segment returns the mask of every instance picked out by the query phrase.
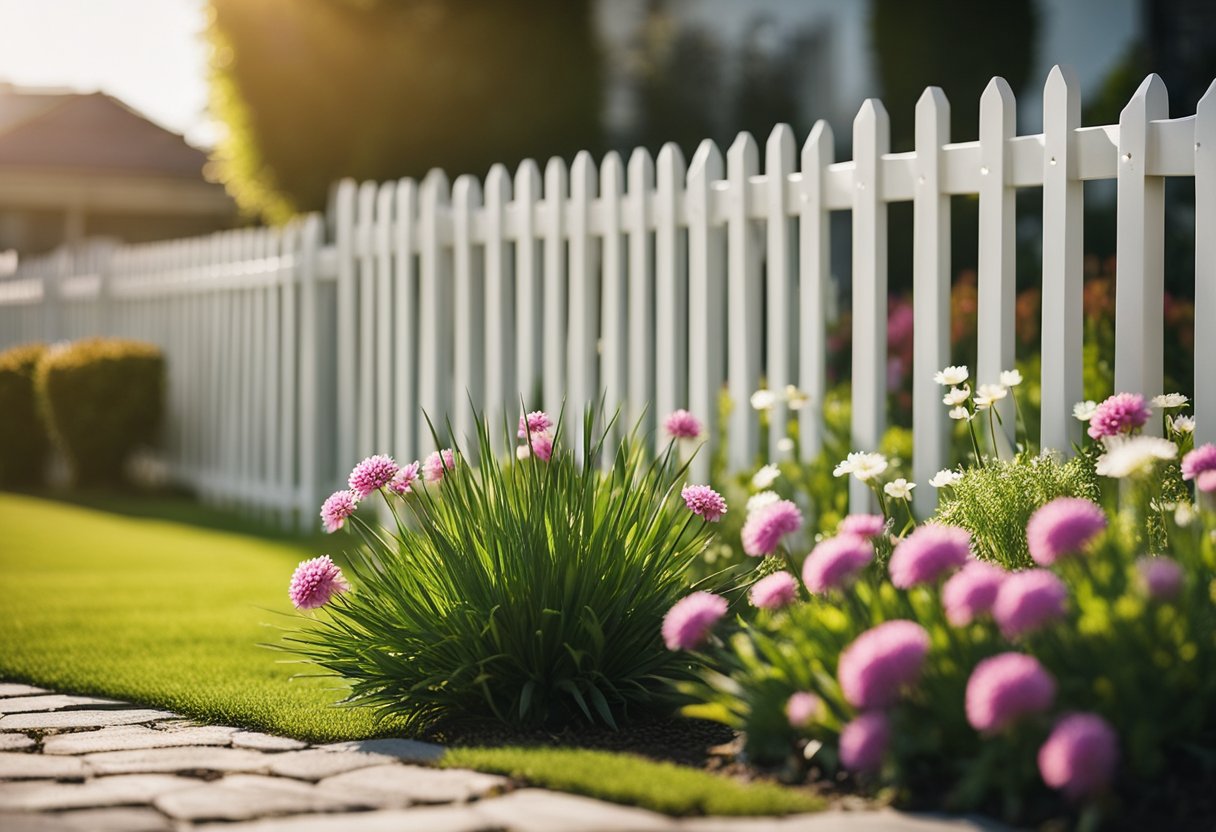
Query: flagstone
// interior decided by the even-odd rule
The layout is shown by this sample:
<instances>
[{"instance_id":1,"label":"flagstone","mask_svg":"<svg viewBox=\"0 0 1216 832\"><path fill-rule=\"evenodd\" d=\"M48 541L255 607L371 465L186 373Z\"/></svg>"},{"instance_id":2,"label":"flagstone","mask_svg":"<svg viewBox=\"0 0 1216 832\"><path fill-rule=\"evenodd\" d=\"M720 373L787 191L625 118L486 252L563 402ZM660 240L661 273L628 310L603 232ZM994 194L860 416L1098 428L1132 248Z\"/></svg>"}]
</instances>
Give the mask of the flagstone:
<instances>
[{"instance_id":1,"label":"flagstone","mask_svg":"<svg viewBox=\"0 0 1216 832\"><path fill-rule=\"evenodd\" d=\"M0 718L0 731L9 731L84 728L100 728L109 726L150 723L173 715L163 711L146 709L117 709L113 710L75 710L41 713L8 714Z\"/></svg>"},{"instance_id":2,"label":"flagstone","mask_svg":"<svg viewBox=\"0 0 1216 832\"><path fill-rule=\"evenodd\" d=\"M78 758L52 757L43 755L19 752L0 752L0 780L74 779L83 779L89 772L88 767Z\"/></svg>"},{"instance_id":3,"label":"flagstone","mask_svg":"<svg viewBox=\"0 0 1216 832\"><path fill-rule=\"evenodd\" d=\"M9 714L57 711L72 708L92 707L97 708L118 706L124 708L129 708L125 703L113 700L93 697L51 694L42 695L0 698L0 714Z\"/></svg>"},{"instance_id":4,"label":"flagstone","mask_svg":"<svg viewBox=\"0 0 1216 832\"><path fill-rule=\"evenodd\" d=\"M104 752L85 755L82 759L99 774L185 773L198 771L235 772L265 771L274 755L246 749L215 747L185 746Z\"/></svg>"},{"instance_id":5,"label":"flagstone","mask_svg":"<svg viewBox=\"0 0 1216 832\"><path fill-rule=\"evenodd\" d=\"M45 689L29 685L17 683L0 683L0 698L37 695L42 694L52 693Z\"/></svg>"},{"instance_id":6,"label":"flagstone","mask_svg":"<svg viewBox=\"0 0 1216 832\"><path fill-rule=\"evenodd\" d=\"M27 735L19 733L0 733L0 751L16 751L34 747L35 741Z\"/></svg>"},{"instance_id":7,"label":"flagstone","mask_svg":"<svg viewBox=\"0 0 1216 832\"><path fill-rule=\"evenodd\" d=\"M196 785L197 779L157 774L103 777L90 779L82 783L67 783L44 780L36 781L0 783L0 810L16 810L37 811L111 807L147 803L160 794L173 790Z\"/></svg>"},{"instance_id":8,"label":"flagstone","mask_svg":"<svg viewBox=\"0 0 1216 832\"><path fill-rule=\"evenodd\" d=\"M354 751L387 755L402 761L414 763L435 763L445 754L445 748L440 745L415 740L391 738L376 739L341 742L320 746L321 749L333 751Z\"/></svg>"},{"instance_id":9,"label":"flagstone","mask_svg":"<svg viewBox=\"0 0 1216 832\"><path fill-rule=\"evenodd\" d=\"M64 824L74 832L171 832L173 823L157 810L151 808L135 807L117 807L115 808L77 810L42 816L52 818Z\"/></svg>"},{"instance_id":10,"label":"flagstone","mask_svg":"<svg viewBox=\"0 0 1216 832\"><path fill-rule=\"evenodd\" d=\"M232 746L240 748L246 748L264 751L289 751L307 748L307 743L289 738L251 731L236 731L232 736Z\"/></svg>"},{"instance_id":11,"label":"flagstone","mask_svg":"<svg viewBox=\"0 0 1216 832\"><path fill-rule=\"evenodd\" d=\"M349 751L334 751L321 748L303 750L270 755L269 769L272 774L304 780L317 781L349 771L389 763L398 762L396 758L388 755Z\"/></svg>"},{"instance_id":12,"label":"flagstone","mask_svg":"<svg viewBox=\"0 0 1216 832\"><path fill-rule=\"evenodd\" d=\"M156 799L153 805L172 818L185 821L242 821L269 816L307 813L323 813L364 808L377 808L376 803L354 794L344 795L338 792L324 791L310 784L285 778L250 775L233 775L211 783L201 783L195 788L173 791Z\"/></svg>"},{"instance_id":13,"label":"flagstone","mask_svg":"<svg viewBox=\"0 0 1216 832\"><path fill-rule=\"evenodd\" d=\"M503 777L464 770L446 770L399 764L391 764L358 769L325 779L319 783L321 788L343 794L366 796L387 807L402 807L410 804L461 803L507 788L509 781Z\"/></svg>"},{"instance_id":14,"label":"flagstone","mask_svg":"<svg viewBox=\"0 0 1216 832\"><path fill-rule=\"evenodd\" d=\"M412 809L323 815L304 815L239 823L209 825L194 827L199 832L352 832L408 832L413 829L428 832L487 832L501 829L466 805L422 807Z\"/></svg>"},{"instance_id":15,"label":"flagstone","mask_svg":"<svg viewBox=\"0 0 1216 832\"><path fill-rule=\"evenodd\" d=\"M43 753L56 755L93 753L181 746L224 746L229 744L237 729L219 726L194 726L172 730L156 730L139 725L106 727L95 731L75 732L48 736L43 739Z\"/></svg>"}]
</instances>

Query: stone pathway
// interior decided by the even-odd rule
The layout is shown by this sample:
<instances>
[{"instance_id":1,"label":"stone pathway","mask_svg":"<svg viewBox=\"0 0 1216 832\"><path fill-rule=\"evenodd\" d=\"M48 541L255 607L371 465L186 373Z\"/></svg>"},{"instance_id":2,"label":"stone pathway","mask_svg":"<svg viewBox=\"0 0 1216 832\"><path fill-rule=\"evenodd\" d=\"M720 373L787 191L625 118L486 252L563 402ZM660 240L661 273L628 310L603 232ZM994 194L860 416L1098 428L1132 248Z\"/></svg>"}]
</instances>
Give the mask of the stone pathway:
<instances>
[{"instance_id":1,"label":"stone pathway","mask_svg":"<svg viewBox=\"0 0 1216 832\"><path fill-rule=\"evenodd\" d=\"M829 812L776 819L672 818L640 809L527 787L493 774L427 767L444 753L440 746L408 740L387 739L319 745L228 727L197 725L175 714L92 697L62 695L25 685L0 682L0 831L13 832L183 832L194 829L221 832L474 832L481 830L544 832L608 831L665 832L823 832L844 827L851 832L946 832L950 830L998 829L987 825L882 812Z\"/></svg>"}]
</instances>

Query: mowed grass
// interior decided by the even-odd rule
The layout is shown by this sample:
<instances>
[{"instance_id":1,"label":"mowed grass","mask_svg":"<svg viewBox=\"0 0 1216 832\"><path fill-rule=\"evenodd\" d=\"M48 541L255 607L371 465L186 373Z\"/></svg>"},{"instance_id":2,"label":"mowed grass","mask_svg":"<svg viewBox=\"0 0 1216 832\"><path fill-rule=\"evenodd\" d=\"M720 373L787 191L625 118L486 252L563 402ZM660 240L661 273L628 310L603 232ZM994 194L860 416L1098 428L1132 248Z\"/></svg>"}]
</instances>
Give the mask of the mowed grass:
<instances>
[{"instance_id":1,"label":"mowed grass","mask_svg":"<svg viewBox=\"0 0 1216 832\"><path fill-rule=\"evenodd\" d=\"M260 644L277 641L294 616L285 593L290 574L299 560L340 549L344 538L294 540L179 499L157 501L105 498L68 503L0 491L0 678L27 682L63 691L115 697L178 712L203 721L243 726L317 742L398 734L392 724L375 724L366 709L334 707L344 694L338 679L295 676L309 669ZM452 748L440 764L507 774L532 784L679 815L718 814L730 815L785 814L822 808L822 802L811 795L771 784L744 784L696 770L627 755L573 748ZM226 522L243 532L223 531Z\"/></svg>"}]
</instances>

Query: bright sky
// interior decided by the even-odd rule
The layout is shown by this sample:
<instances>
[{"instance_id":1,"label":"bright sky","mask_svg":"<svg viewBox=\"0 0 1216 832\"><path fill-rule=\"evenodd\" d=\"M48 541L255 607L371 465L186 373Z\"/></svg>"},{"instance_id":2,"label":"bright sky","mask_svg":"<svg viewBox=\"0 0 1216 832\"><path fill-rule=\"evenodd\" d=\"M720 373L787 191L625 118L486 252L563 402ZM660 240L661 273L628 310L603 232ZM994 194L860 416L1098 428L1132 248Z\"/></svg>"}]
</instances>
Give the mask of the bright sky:
<instances>
[{"instance_id":1,"label":"bright sky","mask_svg":"<svg viewBox=\"0 0 1216 832\"><path fill-rule=\"evenodd\" d=\"M201 34L205 24L203 0L0 0L0 81L20 86L67 87L83 92L102 91L114 95L157 122L197 144L208 144L214 140L215 128L205 115L207 46Z\"/></svg>"}]
</instances>

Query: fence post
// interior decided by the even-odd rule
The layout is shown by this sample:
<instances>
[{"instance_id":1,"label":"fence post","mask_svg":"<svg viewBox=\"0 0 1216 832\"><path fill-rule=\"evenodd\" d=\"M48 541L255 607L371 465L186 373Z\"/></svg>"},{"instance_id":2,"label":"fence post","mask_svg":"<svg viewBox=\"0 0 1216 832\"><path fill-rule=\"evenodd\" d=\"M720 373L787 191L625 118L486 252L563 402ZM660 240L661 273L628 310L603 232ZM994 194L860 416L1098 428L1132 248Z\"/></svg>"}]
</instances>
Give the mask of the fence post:
<instances>
[{"instance_id":1,"label":"fence post","mask_svg":"<svg viewBox=\"0 0 1216 832\"><path fill-rule=\"evenodd\" d=\"M686 167L684 158L677 145L668 142L660 150L657 161L656 229L655 250L656 271L655 276L655 372L656 386L653 402L656 418L661 420L671 412L687 403L687 324L686 249L678 221L685 184ZM656 431L656 446L664 445L666 438Z\"/></svg>"},{"instance_id":2,"label":"fence post","mask_svg":"<svg viewBox=\"0 0 1216 832\"><path fill-rule=\"evenodd\" d=\"M505 235L505 214L511 198L511 179L506 167L496 163L486 178L484 199L486 224L485 253L485 303L487 308L484 350L486 417L489 426L491 443L496 455L506 451L506 437L503 432L503 425L513 429L513 415L518 404L516 393L514 348L515 344L515 297L512 267Z\"/></svg>"},{"instance_id":3,"label":"fence post","mask_svg":"<svg viewBox=\"0 0 1216 832\"><path fill-rule=\"evenodd\" d=\"M1041 384L1041 448L1071 453L1071 444L1079 438L1079 422L1072 417L1071 406L1083 398L1082 362L1083 340L1083 184L1077 177L1078 158L1074 148L1074 133L1080 126L1081 106L1079 84L1072 69L1058 66L1052 69L1045 86L1043 101L1044 164L1043 171L1043 233Z\"/></svg>"},{"instance_id":4,"label":"fence post","mask_svg":"<svg viewBox=\"0 0 1216 832\"><path fill-rule=\"evenodd\" d=\"M830 214L825 205L824 178L834 156L834 138L832 129L826 121L819 119L812 128L801 154L801 189L799 201L799 305L799 361L800 387L810 399L799 413L800 459L805 463L817 458L822 448L826 383L826 322L830 276Z\"/></svg>"},{"instance_id":5,"label":"fence post","mask_svg":"<svg viewBox=\"0 0 1216 832\"><path fill-rule=\"evenodd\" d=\"M1209 324L1216 320L1216 81L1213 82L1197 104L1194 141L1195 159L1195 322L1209 322L1195 327L1194 354L1195 377L1194 382L1196 427L1195 445L1216 441L1216 376L1216 327Z\"/></svg>"},{"instance_id":6,"label":"fence post","mask_svg":"<svg viewBox=\"0 0 1216 832\"><path fill-rule=\"evenodd\" d=\"M853 137L854 173L853 213L853 313L852 448L859 451L876 452L884 434L886 401L887 307L887 205L882 201L881 158L889 149L889 118L880 100L866 99L854 121ZM866 483L850 476L850 509L855 512L867 510L874 500Z\"/></svg>"},{"instance_id":7,"label":"fence post","mask_svg":"<svg viewBox=\"0 0 1216 832\"><path fill-rule=\"evenodd\" d=\"M792 130L788 124L777 124L767 140L765 153L766 201L766 289L767 349L766 374L768 387L780 394L769 415L768 458L773 462L790 455L780 452L781 441L788 435L788 409L784 395L786 387L794 381L794 369L791 365L793 313L793 221L786 211L786 192L788 176L794 171L795 145Z\"/></svg>"},{"instance_id":8,"label":"fence post","mask_svg":"<svg viewBox=\"0 0 1216 832\"><path fill-rule=\"evenodd\" d=\"M1148 133L1151 120L1168 118L1168 96L1163 81L1153 73L1143 81L1120 115L1117 186L1116 301L1115 328L1115 391L1154 396L1163 392L1164 178L1149 176L1147 170ZM1150 420L1145 431L1159 432L1158 420Z\"/></svg>"},{"instance_id":9,"label":"fence post","mask_svg":"<svg viewBox=\"0 0 1216 832\"><path fill-rule=\"evenodd\" d=\"M978 281L978 339L977 364L974 385L998 384L1000 372L1014 368L1015 281L1015 190L1011 184L1009 140L1014 136L1016 125L1015 98L1007 82L998 76L990 81L981 97L979 134L980 152ZM1002 421L993 420L997 453L1008 459L1014 447L1014 407L1010 396L995 405Z\"/></svg>"},{"instance_id":10,"label":"fence post","mask_svg":"<svg viewBox=\"0 0 1216 832\"><path fill-rule=\"evenodd\" d=\"M687 178L689 245L689 289L688 310L689 332L689 408L704 423L706 442L692 462L690 476L693 481L707 482L719 437L719 397L724 379L724 346L721 334L727 330L725 311L725 236L721 228L714 228L710 223L711 184L725 176L722 156L715 143L709 139L702 141L693 157Z\"/></svg>"},{"instance_id":11,"label":"fence post","mask_svg":"<svg viewBox=\"0 0 1216 832\"><path fill-rule=\"evenodd\" d=\"M915 153L913 298L915 335L913 345L913 478L918 487L914 494L915 509L922 518L931 514L937 503L936 491L928 482L945 464L948 446L947 411L942 401L943 390L934 380L934 373L949 363L950 348L951 230L950 197L944 192L943 147L950 139L950 105L943 91L937 87L928 87L916 104Z\"/></svg>"},{"instance_id":12,"label":"fence post","mask_svg":"<svg viewBox=\"0 0 1216 832\"><path fill-rule=\"evenodd\" d=\"M629 277L628 295L629 347L629 416L631 424L640 422L643 435L650 426L656 423L653 405L655 391L654 272L654 245L650 230L650 208L648 200L654 189L655 173L653 160L645 148L636 148L631 155L627 166L628 188L626 226L628 237Z\"/></svg>"},{"instance_id":13,"label":"fence post","mask_svg":"<svg viewBox=\"0 0 1216 832\"><path fill-rule=\"evenodd\" d=\"M728 328L728 373L731 404L728 455L728 467L731 472L742 471L753 465L758 447L758 421L750 405L750 396L758 388L760 369L761 323L759 271L750 211L749 179L758 174L758 148L750 133L743 132L738 135L727 152L727 222L728 244L727 258Z\"/></svg>"}]
</instances>

